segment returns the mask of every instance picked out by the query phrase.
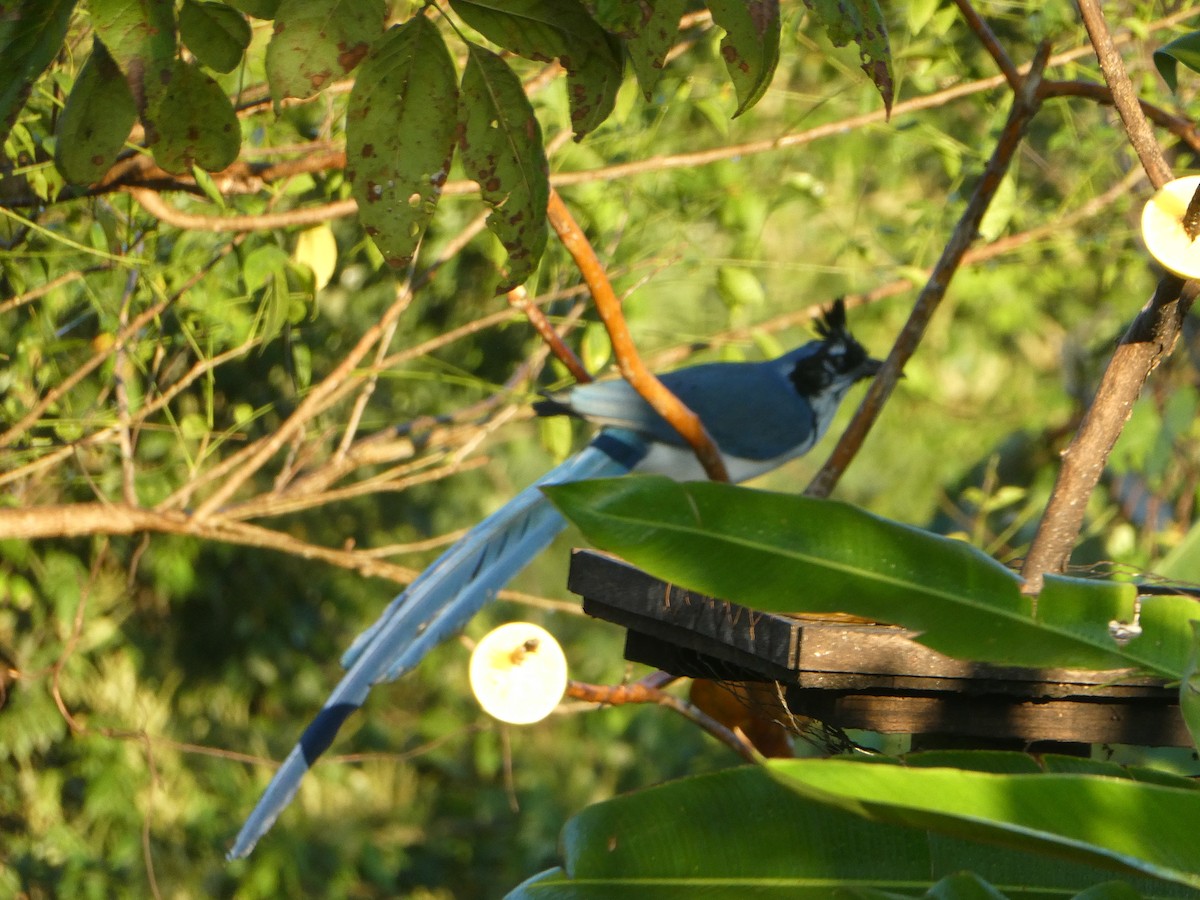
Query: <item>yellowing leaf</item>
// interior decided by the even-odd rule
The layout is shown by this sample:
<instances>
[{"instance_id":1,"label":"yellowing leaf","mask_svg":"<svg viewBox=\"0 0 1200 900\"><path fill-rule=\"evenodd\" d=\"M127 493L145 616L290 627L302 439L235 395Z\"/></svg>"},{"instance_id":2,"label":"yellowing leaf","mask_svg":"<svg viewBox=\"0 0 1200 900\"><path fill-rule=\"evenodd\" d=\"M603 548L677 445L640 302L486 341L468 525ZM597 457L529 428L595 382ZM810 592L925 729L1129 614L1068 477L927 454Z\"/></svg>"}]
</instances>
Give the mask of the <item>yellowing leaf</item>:
<instances>
[{"instance_id":1,"label":"yellowing leaf","mask_svg":"<svg viewBox=\"0 0 1200 900\"><path fill-rule=\"evenodd\" d=\"M328 284L336 268L337 256L337 244L331 229L328 225L322 225L303 231L298 237L292 258L298 263L306 266L314 273L314 291L320 291Z\"/></svg>"}]
</instances>

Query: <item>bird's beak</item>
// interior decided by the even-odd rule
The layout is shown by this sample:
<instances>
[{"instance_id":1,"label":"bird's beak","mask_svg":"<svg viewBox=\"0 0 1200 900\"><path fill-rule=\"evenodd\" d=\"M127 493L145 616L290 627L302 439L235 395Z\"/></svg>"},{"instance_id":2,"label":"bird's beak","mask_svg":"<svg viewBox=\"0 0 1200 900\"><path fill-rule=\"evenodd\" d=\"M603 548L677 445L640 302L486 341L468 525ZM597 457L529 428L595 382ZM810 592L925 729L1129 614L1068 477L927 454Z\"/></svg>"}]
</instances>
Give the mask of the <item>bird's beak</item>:
<instances>
[{"instance_id":1,"label":"bird's beak","mask_svg":"<svg viewBox=\"0 0 1200 900\"><path fill-rule=\"evenodd\" d=\"M868 358L863 366L860 378L866 378L873 377L878 374L884 364L882 360L878 360L873 358Z\"/></svg>"}]
</instances>

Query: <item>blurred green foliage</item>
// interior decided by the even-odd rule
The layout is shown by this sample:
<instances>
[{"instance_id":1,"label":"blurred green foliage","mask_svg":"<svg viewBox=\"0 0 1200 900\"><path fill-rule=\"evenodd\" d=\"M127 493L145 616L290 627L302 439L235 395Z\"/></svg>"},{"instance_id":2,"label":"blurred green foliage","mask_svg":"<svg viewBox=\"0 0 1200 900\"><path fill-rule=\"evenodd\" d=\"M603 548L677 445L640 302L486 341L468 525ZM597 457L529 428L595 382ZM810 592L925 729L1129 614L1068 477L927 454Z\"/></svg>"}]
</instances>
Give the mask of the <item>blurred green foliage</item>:
<instances>
[{"instance_id":1,"label":"blurred green foliage","mask_svg":"<svg viewBox=\"0 0 1200 900\"><path fill-rule=\"evenodd\" d=\"M485 720L467 692L465 647L450 643L399 685L377 691L333 750L366 759L327 757L250 860L226 865L222 852L263 785L337 678L339 654L397 590L390 581L264 548L170 534L0 541L0 895L57 896L496 896L556 860L557 832L568 815L612 794L736 761L689 725L657 708L592 710L515 731ZM0 189L0 427L8 431L144 311L164 305L125 346L60 394L0 454L0 505L27 509L122 498L128 468L139 503L151 508L252 441L273 433L395 299L396 279L352 217L333 220L337 267L322 291L293 256L301 226L226 233L171 227L119 192L74 198L52 161L55 125L90 42L87 16L75 14L62 51L34 87L7 140ZM993 75L994 65L951 6L917 2L888 9L898 106L892 121L850 125L793 146L583 181L561 191L609 266L639 345L651 361L760 356L803 341L809 307L907 278L936 260L994 143L1009 102L1003 85L909 112L903 102ZM964 536L1006 562L1022 553L1050 490L1058 451L1075 428L1113 343L1156 281L1135 236L1142 183L1096 212L961 271L899 390L838 494L878 514ZM879 92L859 72L857 50L833 48L797 4L785 8L779 69L761 103L739 118L713 30L688 32L695 45L668 65L647 104L629 79L617 94L614 114L588 137L550 154L551 172L577 172L777 138L880 110ZM403 313L389 352L415 351L381 373L358 423L364 436L489 401L540 344L526 322L493 296L504 251L485 233L452 255ZM504 412L565 375L554 363L489 406L463 472L252 521L320 547L374 548L419 541L469 525L547 469L566 441ZM1151 379L1093 503L1077 561L1150 569L1189 532L1198 491L1195 334ZM995 242L1066 220L1137 166L1110 109L1073 97L1049 102L1036 120L984 235ZM239 117L243 159L274 161L339 146L347 94L331 91L306 104L249 106ZM612 684L627 674L616 629L551 609L503 601L470 625L470 637L507 618L532 618L562 636L576 679ZM251 192L168 194L167 202L192 215L255 215L347 199L345 174L335 167L272 181ZM1069 4L979 4L1018 63L1045 38L1064 51L1087 42ZM1172 100L1148 56L1182 29L1148 26L1159 5L1127 3L1121 24L1148 39L1121 45L1144 97L1169 108L1195 106L1186 72ZM850 313L856 336L880 356L906 319L912 289ZM427 267L478 213L478 201L444 196L416 265ZM262 86L270 22L255 20L245 64L213 79L235 100ZM352 409L353 395L306 426L307 466L328 460ZM513 587L562 598L569 534ZM564 88L556 81L531 96L548 143L572 126ZM566 253L551 239L529 294L570 289L579 279ZM840 431L836 423L824 445L764 483L785 492L802 489ZM136 428L133 464L123 471L120 417L159 401L190 372L196 376ZM593 364L607 361L591 312L570 338ZM1054 78L1100 79L1090 53L1054 65ZM287 450L237 497L268 495ZM1179 169L1192 164L1190 152L1163 136ZM394 557L415 570L437 552L427 550ZM459 449L428 447L429 471ZM547 305L556 320L572 311L567 298Z\"/></svg>"}]
</instances>

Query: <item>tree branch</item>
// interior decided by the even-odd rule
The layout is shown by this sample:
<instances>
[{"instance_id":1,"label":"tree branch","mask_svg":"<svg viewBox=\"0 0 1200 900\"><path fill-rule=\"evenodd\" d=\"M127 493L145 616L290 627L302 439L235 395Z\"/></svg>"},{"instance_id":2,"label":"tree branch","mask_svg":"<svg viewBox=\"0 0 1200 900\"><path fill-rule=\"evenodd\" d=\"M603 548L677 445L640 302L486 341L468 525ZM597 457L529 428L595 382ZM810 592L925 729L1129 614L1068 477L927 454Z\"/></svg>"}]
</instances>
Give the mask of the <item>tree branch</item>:
<instances>
[{"instance_id":1,"label":"tree branch","mask_svg":"<svg viewBox=\"0 0 1200 900\"><path fill-rule=\"evenodd\" d=\"M699 418L671 393L644 365L628 330L619 301L598 258L557 191L551 189L548 210L551 225L574 260L590 290L598 312L608 332L621 374L630 384L690 445L711 480L724 481L729 480L720 452Z\"/></svg>"},{"instance_id":2,"label":"tree branch","mask_svg":"<svg viewBox=\"0 0 1200 900\"><path fill-rule=\"evenodd\" d=\"M634 703L652 703L671 709L694 723L723 743L748 762L758 763L761 759L749 740L722 724L695 705L668 693L661 689L664 673L656 672L636 683L611 686L596 685L569 680L566 695L572 698L591 703L600 703L613 706Z\"/></svg>"},{"instance_id":3,"label":"tree branch","mask_svg":"<svg viewBox=\"0 0 1200 900\"><path fill-rule=\"evenodd\" d=\"M1020 90L1022 79L1011 59L992 31L968 0L955 0L956 5L968 25L995 61L1014 93Z\"/></svg>"},{"instance_id":4,"label":"tree branch","mask_svg":"<svg viewBox=\"0 0 1200 900\"><path fill-rule=\"evenodd\" d=\"M880 372L872 382L865 398L825 464L806 489L807 496L828 497L858 451L889 397L905 365L917 348L931 319L976 236L981 222L1005 174L1029 123L1039 108L1038 90L1048 55L1048 45L1043 45L1039 50L1019 92L1014 95L1013 104L1003 131L965 210Z\"/></svg>"},{"instance_id":5,"label":"tree branch","mask_svg":"<svg viewBox=\"0 0 1200 900\"><path fill-rule=\"evenodd\" d=\"M1121 118L1130 141L1153 186L1157 189L1172 179L1172 174L1161 149L1142 111L1138 97L1107 26L1098 0L1078 0L1080 11L1116 108Z\"/></svg>"},{"instance_id":6,"label":"tree branch","mask_svg":"<svg viewBox=\"0 0 1200 900\"><path fill-rule=\"evenodd\" d=\"M510 307L523 314L554 355L570 372L578 383L587 383L594 380L579 358L564 342L562 338L549 322L539 306L531 302L524 287L518 286L507 292L507 299Z\"/></svg>"},{"instance_id":7,"label":"tree branch","mask_svg":"<svg viewBox=\"0 0 1200 900\"><path fill-rule=\"evenodd\" d=\"M1119 342L1079 430L1065 452L1051 497L1023 566L1024 592L1035 595L1040 591L1045 573L1064 571L1083 521L1086 505L1147 377L1174 348L1185 316L1200 288L1199 284L1164 275L1149 302L1141 310ZM1079 0L1080 9L1111 93L1131 143L1153 185L1158 188L1172 179L1172 173L1143 113L1122 60L1114 44L1096 0Z\"/></svg>"},{"instance_id":8,"label":"tree branch","mask_svg":"<svg viewBox=\"0 0 1200 900\"><path fill-rule=\"evenodd\" d=\"M1200 290L1200 281L1183 281L1169 274L1161 279L1154 294L1124 334L1101 380L1095 396L1074 439L1062 455L1062 462L1052 494L1022 568L1026 593L1038 594L1045 573L1064 572L1084 519L1088 499L1094 489L1149 374L1174 349L1186 314Z\"/></svg>"}]
</instances>

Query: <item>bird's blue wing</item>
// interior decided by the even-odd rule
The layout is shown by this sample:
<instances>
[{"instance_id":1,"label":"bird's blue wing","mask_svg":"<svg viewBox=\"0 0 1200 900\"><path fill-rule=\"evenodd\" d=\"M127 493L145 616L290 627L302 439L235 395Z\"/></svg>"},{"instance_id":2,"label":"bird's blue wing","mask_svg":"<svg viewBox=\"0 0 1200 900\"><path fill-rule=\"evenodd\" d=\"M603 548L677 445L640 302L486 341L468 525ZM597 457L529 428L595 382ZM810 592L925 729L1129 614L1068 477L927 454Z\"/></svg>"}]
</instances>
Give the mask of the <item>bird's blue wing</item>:
<instances>
[{"instance_id":1,"label":"bird's blue wing","mask_svg":"<svg viewBox=\"0 0 1200 900\"><path fill-rule=\"evenodd\" d=\"M814 412L807 399L799 395L787 375L802 356L815 352L820 342L812 342L778 359L757 363L713 363L677 370L660 377L663 383L699 417L724 454L739 459L772 460L790 451L806 450L815 431ZM683 440L674 429L651 408L624 379L612 379L581 385L553 397L548 410L566 412L597 425L628 429L658 443L683 446Z\"/></svg>"},{"instance_id":2,"label":"bird's blue wing","mask_svg":"<svg viewBox=\"0 0 1200 900\"><path fill-rule=\"evenodd\" d=\"M282 764L239 833L227 857L232 859L246 856L294 796L305 773L330 744L346 718L363 704L373 684L394 679L415 667L428 652L460 630L471 617L565 527L565 521L539 491L539 486L627 473L646 450L637 435L610 432L601 434L585 450L568 460L469 531L393 600L375 624L356 640L342 661L348 671Z\"/></svg>"}]
</instances>

